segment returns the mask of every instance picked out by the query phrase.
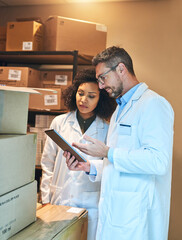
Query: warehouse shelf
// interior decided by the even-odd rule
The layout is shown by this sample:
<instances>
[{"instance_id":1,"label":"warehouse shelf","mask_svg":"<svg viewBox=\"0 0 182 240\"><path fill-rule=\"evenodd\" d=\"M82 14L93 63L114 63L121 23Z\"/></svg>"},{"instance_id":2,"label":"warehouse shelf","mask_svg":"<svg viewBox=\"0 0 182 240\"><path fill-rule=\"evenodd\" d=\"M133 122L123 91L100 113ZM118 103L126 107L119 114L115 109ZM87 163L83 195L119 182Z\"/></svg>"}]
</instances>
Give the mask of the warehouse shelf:
<instances>
[{"instance_id":1,"label":"warehouse shelf","mask_svg":"<svg viewBox=\"0 0 182 240\"><path fill-rule=\"evenodd\" d=\"M77 49L73 51L0 51L0 64L1 66L5 66L9 64L21 64L19 63L28 64L35 64L40 65L44 64L55 65L60 64L69 65L73 65L73 79L75 75L76 74L78 65L91 65L92 56L78 54L78 53Z\"/></svg>"},{"instance_id":2,"label":"warehouse shelf","mask_svg":"<svg viewBox=\"0 0 182 240\"><path fill-rule=\"evenodd\" d=\"M78 64L91 64L91 62L92 56L78 54L78 51L74 50L76 51L0 51L0 61L2 62L9 63L11 62L18 63L22 62L27 63L46 63L51 64L49 63L55 64L59 64L63 63L65 64L69 64L73 63L75 59L77 60Z\"/></svg>"}]
</instances>

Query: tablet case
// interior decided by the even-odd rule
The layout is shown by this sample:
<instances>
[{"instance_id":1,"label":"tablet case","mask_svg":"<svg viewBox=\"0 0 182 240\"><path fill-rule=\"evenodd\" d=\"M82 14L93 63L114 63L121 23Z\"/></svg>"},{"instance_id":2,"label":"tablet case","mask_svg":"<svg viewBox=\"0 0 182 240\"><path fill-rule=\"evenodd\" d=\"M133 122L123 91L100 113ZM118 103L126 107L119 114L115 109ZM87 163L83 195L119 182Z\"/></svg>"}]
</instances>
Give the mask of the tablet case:
<instances>
[{"instance_id":1,"label":"tablet case","mask_svg":"<svg viewBox=\"0 0 182 240\"><path fill-rule=\"evenodd\" d=\"M83 156L82 156L67 142L56 130L52 129L48 130L46 130L45 133L59 146L62 150L70 152L72 155L73 157L74 155L76 159L81 162L86 162L86 161Z\"/></svg>"}]
</instances>

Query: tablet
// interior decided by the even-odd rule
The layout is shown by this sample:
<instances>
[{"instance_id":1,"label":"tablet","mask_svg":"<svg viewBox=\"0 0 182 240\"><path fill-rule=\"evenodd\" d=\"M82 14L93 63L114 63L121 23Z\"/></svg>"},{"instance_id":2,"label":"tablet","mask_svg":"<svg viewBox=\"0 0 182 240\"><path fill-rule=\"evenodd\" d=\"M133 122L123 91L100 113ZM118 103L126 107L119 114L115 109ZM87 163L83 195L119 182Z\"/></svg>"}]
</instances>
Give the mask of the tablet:
<instances>
[{"instance_id":1,"label":"tablet","mask_svg":"<svg viewBox=\"0 0 182 240\"><path fill-rule=\"evenodd\" d=\"M56 130L52 129L50 130L46 130L45 133L59 146L62 150L70 152L73 155L71 156L75 156L76 159L81 162L86 162L86 161L83 156L82 156L67 142Z\"/></svg>"}]
</instances>

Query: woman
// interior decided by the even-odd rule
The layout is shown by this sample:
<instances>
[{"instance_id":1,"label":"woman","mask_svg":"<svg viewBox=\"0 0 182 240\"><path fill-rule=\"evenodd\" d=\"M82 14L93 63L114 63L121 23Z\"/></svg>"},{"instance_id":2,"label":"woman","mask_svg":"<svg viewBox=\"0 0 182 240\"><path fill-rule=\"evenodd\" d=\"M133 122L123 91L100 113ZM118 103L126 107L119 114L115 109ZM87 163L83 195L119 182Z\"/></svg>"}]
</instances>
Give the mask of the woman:
<instances>
[{"instance_id":1,"label":"woman","mask_svg":"<svg viewBox=\"0 0 182 240\"><path fill-rule=\"evenodd\" d=\"M69 108L70 112L55 117L51 124L50 128L54 129L58 132L71 144L75 141L84 142L83 135L85 133L89 136L99 139L101 141L106 141L108 125L105 121L111 117L116 105L114 100L110 98L105 90L99 90L99 89L95 75L95 70L91 69L86 69L77 73L72 86L68 87L63 96L65 101L65 105ZM41 185L42 201L43 205L49 203L59 205L65 205L86 208L88 211L88 235L87 239L94 240L96 231L98 210L98 205L100 190L100 182L93 182L89 181L89 176L84 172L79 172L69 171L66 164L66 160L61 149L49 138L47 138L45 145L41 163L43 172ZM84 158L89 160L91 164L94 162L97 171L101 171L102 167L102 159L92 157L82 154Z\"/></svg>"}]
</instances>

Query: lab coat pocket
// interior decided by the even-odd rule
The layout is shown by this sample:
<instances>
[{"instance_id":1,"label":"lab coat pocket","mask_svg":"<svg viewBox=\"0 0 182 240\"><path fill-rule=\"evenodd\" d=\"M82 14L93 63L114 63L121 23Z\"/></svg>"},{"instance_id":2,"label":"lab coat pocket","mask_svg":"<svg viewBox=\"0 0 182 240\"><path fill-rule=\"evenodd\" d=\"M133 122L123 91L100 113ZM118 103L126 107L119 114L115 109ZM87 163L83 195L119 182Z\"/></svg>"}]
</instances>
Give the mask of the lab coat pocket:
<instances>
[{"instance_id":1,"label":"lab coat pocket","mask_svg":"<svg viewBox=\"0 0 182 240\"><path fill-rule=\"evenodd\" d=\"M113 226L120 227L133 227L138 225L139 223L140 213L141 197L140 193L134 192L127 192L113 191L111 194L110 208L109 208L111 219L111 223Z\"/></svg>"},{"instance_id":2,"label":"lab coat pocket","mask_svg":"<svg viewBox=\"0 0 182 240\"><path fill-rule=\"evenodd\" d=\"M119 123L117 127L118 131L118 134L121 135L129 135L130 136L131 135L132 127L131 125L127 124Z\"/></svg>"}]
</instances>

